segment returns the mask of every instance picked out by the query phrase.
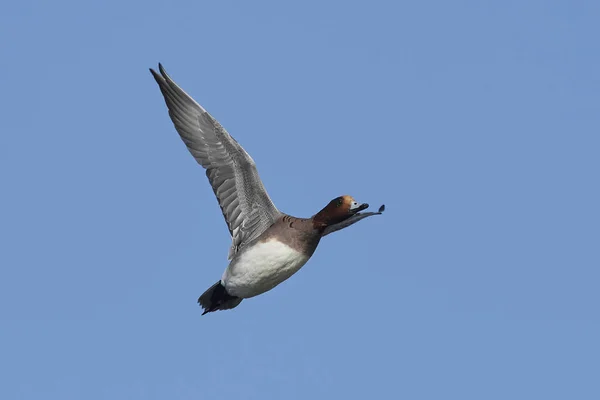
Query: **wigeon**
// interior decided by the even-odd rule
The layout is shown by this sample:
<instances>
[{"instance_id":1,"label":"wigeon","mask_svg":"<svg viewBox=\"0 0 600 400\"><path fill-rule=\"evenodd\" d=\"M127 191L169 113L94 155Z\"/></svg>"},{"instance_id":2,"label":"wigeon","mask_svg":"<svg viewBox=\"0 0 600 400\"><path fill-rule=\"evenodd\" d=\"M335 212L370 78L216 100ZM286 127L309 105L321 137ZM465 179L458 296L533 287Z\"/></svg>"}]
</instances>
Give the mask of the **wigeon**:
<instances>
[{"instance_id":1,"label":"wigeon","mask_svg":"<svg viewBox=\"0 0 600 400\"><path fill-rule=\"evenodd\" d=\"M365 203L359 203L350 196L346 195L335 198L320 211L310 218L297 218L281 212L277 209L267 193L258 173L254 160L222 126L201 106L176 84L159 63L160 74L150 69L164 97L172 122L189 151L199 164L206 169L206 174L218 201L232 237L232 243L228 256L230 262L220 279L199 297L198 302L204 309L203 315L209 312L231 309L239 305L243 299L254 297L270 290L296 273L310 258L315 251L322 237L351 225L365 218L383 213L383 204L377 212L360 212L370 206Z\"/></svg>"}]
</instances>

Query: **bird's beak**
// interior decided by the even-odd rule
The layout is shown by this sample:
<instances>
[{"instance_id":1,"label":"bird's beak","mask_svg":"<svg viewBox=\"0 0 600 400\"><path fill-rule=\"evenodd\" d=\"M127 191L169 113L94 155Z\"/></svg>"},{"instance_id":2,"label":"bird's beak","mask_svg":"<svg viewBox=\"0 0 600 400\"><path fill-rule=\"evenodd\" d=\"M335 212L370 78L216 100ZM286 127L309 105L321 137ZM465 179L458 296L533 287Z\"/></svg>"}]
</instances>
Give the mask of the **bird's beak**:
<instances>
[{"instance_id":1,"label":"bird's beak","mask_svg":"<svg viewBox=\"0 0 600 400\"><path fill-rule=\"evenodd\" d=\"M350 208L350 212L353 214L355 214L359 212L368 208L370 204L366 203L361 204L355 203L357 204L353 204Z\"/></svg>"}]
</instances>

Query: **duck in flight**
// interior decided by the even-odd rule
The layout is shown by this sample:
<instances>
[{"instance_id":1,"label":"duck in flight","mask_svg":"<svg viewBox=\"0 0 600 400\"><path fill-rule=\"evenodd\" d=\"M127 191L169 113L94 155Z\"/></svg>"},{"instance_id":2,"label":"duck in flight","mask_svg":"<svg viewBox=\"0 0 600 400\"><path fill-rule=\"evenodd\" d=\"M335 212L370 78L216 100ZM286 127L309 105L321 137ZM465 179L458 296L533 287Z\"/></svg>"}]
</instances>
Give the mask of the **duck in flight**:
<instances>
[{"instance_id":1,"label":"duck in flight","mask_svg":"<svg viewBox=\"0 0 600 400\"><path fill-rule=\"evenodd\" d=\"M258 174L254 160L222 126L201 106L172 80L159 63L159 73L150 69L164 97L172 121L181 138L196 161L206 170L206 174L218 201L232 237L232 243L228 256L230 262L220 279L199 297L198 302L204 309L203 315L209 312L231 309L239 305L243 299L254 297L270 290L290 277L310 259L322 237L351 225L365 218L383 213L385 206L381 206L377 212L361 212L370 206L356 202L351 196L346 195L335 198L311 218L297 218L279 211L269 197Z\"/></svg>"}]
</instances>

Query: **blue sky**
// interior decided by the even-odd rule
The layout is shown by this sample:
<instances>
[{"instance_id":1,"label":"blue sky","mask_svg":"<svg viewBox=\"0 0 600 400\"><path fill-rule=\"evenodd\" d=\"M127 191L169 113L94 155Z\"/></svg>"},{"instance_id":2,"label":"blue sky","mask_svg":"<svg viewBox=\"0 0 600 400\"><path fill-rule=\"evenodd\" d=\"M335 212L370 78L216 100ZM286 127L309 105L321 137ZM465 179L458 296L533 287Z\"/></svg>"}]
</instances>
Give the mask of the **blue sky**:
<instances>
[{"instance_id":1,"label":"blue sky","mask_svg":"<svg viewBox=\"0 0 600 400\"><path fill-rule=\"evenodd\" d=\"M0 109L0 241L0 399L304 399L308 398L505 399L599 399L600 366L600 271L600 155L600 5L593 1L321 2L97 1L7 2L0 13ZM196 165L171 125L162 97L148 70L159 63L230 131L254 158L269 193L280 210L299 216L310 216L336 196L348 193L375 206L386 203L387 213L325 238L311 261L294 277L267 294L244 302L235 310L202 316L195 299L219 278L227 264L228 232L203 170Z\"/></svg>"}]
</instances>

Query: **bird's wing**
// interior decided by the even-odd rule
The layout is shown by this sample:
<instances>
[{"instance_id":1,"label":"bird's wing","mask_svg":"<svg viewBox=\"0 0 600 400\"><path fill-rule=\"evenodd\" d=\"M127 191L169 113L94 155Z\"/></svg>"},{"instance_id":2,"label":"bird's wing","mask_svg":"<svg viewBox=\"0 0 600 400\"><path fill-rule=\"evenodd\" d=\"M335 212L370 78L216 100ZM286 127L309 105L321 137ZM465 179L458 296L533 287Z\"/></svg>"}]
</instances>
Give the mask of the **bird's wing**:
<instances>
[{"instance_id":1,"label":"bird's wing","mask_svg":"<svg viewBox=\"0 0 600 400\"><path fill-rule=\"evenodd\" d=\"M164 97L172 120L177 131L190 152L199 164L206 169L206 174L217 198L232 237L232 245L228 256L229 260L244 246L256 238L275 222L281 214L270 199L259 176L254 160L247 153L212 116L170 78L160 63L159 65L160 74L150 69Z\"/></svg>"}]
</instances>

